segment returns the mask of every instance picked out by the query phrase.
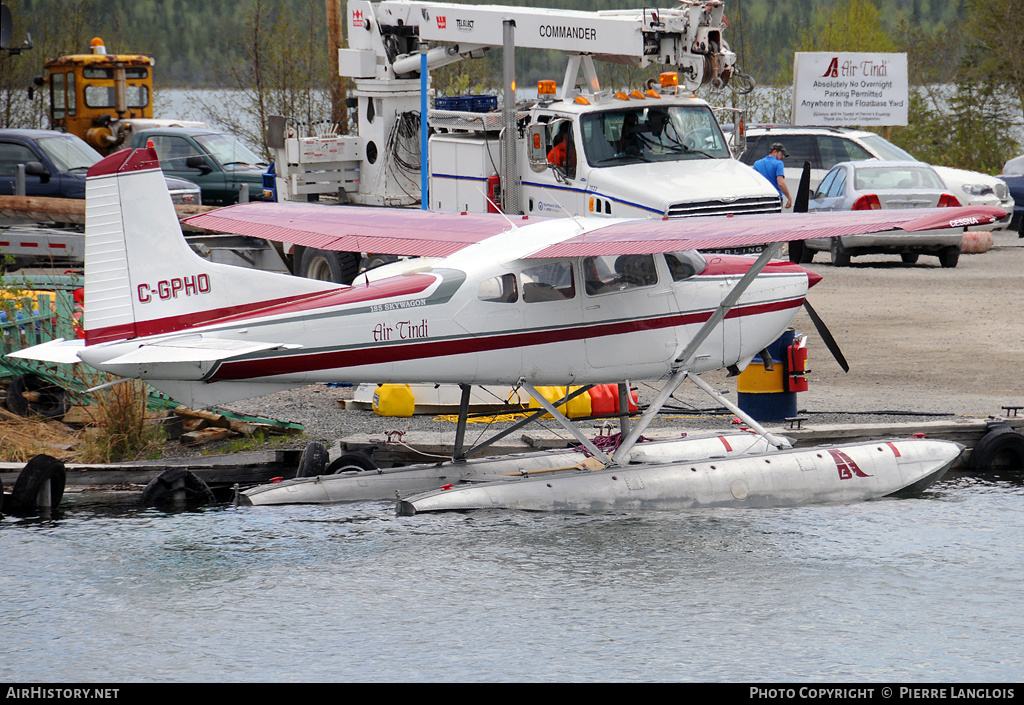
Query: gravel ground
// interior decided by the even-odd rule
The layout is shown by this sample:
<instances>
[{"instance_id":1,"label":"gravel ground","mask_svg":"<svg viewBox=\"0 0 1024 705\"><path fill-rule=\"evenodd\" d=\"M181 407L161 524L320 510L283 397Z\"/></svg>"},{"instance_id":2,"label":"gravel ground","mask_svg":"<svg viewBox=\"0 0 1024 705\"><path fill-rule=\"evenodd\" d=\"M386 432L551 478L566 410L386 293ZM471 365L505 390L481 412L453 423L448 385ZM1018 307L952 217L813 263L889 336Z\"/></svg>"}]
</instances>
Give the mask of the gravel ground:
<instances>
[{"instance_id":1,"label":"gravel ground","mask_svg":"<svg viewBox=\"0 0 1024 705\"><path fill-rule=\"evenodd\" d=\"M810 391L798 395L798 408L809 416L808 424L901 421L938 415L985 417L1003 415L1003 405L1024 405L1024 377L1020 374L1024 353L1024 307L1019 300L1024 268L1024 241L1014 233L995 233L995 247L985 254L963 255L956 269L940 269L937 258L922 256L916 265L904 265L896 256L857 257L849 268L833 268L821 252L809 267L825 277L807 297L839 342L850 364L850 373L843 373L819 339L805 311L799 313L793 327L809 336ZM454 424L426 414L408 419L379 417L369 411L347 411L337 408L337 400L351 398L352 388L314 385L228 405L236 410L305 424L306 439L289 441L289 445L303 446L308 438L332 442L354 434L393 430L454 431ZM697 429L727 425L732 416L720 413L692 414L684 409L711 409L716 404L691 384L684 384L676 394L679 410L660 418L655 425ZM735 400L735 382L721 372L703 375L717 390L729 390L728 398ZM643 405L655 396L659 382L635 382ZM189 451L168 443L168 455L211 451L211 447Z\"/></svg>"}]
</instances>

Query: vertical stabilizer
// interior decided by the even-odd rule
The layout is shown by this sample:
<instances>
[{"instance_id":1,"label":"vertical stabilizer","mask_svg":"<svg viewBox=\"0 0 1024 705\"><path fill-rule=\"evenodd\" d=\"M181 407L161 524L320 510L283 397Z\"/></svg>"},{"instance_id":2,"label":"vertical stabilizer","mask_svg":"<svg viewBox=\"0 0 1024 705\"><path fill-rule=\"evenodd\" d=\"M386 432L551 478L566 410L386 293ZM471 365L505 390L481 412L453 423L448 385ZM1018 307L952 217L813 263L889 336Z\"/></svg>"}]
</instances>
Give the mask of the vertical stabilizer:
<instances>
[{"instance_id":1,"label":"vertical stabilizer","mask_svg":"<svg viewBox=\"0 0 1024 705\"><path fill-rule=\"evenodd\" d=\"M209 262L196 255L185 241L154 150L148 149L117 151L89 169L86 192L86 343L91 344L182 330L225 317L339 289L335 284Z\"/></svg>"}]
</instances>

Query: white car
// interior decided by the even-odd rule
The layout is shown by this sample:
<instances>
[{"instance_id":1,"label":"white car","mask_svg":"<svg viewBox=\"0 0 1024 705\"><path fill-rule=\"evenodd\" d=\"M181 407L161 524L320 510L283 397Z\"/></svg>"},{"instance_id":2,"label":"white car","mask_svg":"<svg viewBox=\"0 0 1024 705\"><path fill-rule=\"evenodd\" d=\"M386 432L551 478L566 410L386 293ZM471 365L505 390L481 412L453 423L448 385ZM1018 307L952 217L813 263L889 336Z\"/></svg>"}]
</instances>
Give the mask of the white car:
<instances>
[{"instance_id":1,"label":"white car","mask_svg":"<svg viewBox=\"0 0 1024 705\"><path fill-rule=\"evenodd\" d=\"M810 191L814 193L827 172L839 162L873 159L888 161L919 161L905 151L872 132L840 128L818 127L797 127L780 125L748 127L746 133L747 146L740 159L749 166L766 155L771 144L781 142L790 155L784 159L786 178L791 194L795 197L804 162L811 162ZM972 227L971 230L1003 230L1009 226L1014 207L1014 201L1005 183L1000 179L977 172L939 166L933 166L949 191L964 205L984 205L1000 207L1007 211L1007 217L990 225Z\"/></svg>"},{"instance_id":2,"label":"white car","mask_svg":"<svg viewBox=\"0 0 1024 705\"><path fill-rule=\"evenodd\" d=\"M838 163L824 178L809 202L808 212L823 212L948 207L961 206L960 201L948 191L935 169L919 161L884 161L873 159ZM806 240L798 258L801 263L810 262L816 251L828 251L833 266L848 266L852 256L880 253L899 255L904 263L914 264L921 254L938 256L942 268L951 268L957 265L961 250L962 228L913 232L895 231Z\"/></svg>"}]
</instances>

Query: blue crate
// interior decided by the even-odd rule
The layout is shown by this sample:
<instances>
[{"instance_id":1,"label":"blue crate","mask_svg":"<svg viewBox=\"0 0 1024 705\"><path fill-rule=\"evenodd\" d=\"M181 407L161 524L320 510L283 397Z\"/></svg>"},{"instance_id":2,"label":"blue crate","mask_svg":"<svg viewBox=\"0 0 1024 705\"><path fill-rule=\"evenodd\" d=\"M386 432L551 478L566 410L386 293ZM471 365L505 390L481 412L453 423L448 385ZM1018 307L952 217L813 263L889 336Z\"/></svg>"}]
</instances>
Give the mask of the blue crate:
<instances>
[{"instance_id":1,"label":"blue crate","mask_svg":"<svg viewBox=\"0 0 1024 705\"><path fill-rule=\"evenodd\" d=\"M497 97L492 95L465 95L467 96L447 97L439 97L435 98L435 108L441 110L446 110L467 112L484 113L497 110Z\"/></svg>"}]
</instances>

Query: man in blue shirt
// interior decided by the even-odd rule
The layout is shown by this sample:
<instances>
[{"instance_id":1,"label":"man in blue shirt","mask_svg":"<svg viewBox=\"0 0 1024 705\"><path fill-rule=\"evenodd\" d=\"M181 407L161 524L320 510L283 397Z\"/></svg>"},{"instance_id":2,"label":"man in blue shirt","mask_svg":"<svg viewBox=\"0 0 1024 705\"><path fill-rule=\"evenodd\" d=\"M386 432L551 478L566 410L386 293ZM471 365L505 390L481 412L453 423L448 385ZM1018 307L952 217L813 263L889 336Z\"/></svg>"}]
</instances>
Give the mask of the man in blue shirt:
<instances>
[{"instance_id":1,"label":"man in blue shirt","mask_svg":"<svg viewBox=\"0 0 1024 705\"><path fill-rule=\"evenodd\" d=\"M788 188L785 181L783 158L790 156L781 143L776 142L771 145L768 155L752 164L754 169L768 180L777 190L781 199L785 197L785 204L784 208L789 209L793 205Z\"/></svg>"}]
</instances>

